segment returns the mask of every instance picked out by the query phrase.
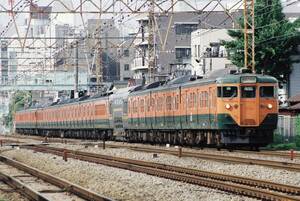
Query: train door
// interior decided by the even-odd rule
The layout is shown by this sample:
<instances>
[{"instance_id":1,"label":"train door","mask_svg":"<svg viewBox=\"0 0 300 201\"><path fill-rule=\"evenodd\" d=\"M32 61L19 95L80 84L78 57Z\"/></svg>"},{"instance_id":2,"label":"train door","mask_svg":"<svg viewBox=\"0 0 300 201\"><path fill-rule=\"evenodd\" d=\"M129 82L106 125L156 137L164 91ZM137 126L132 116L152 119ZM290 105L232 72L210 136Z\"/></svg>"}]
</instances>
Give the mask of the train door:
<instances>
[{"instance_id":1,"label":"train door","mask_svg":"<svg viewBox=\"0 0 300 201\"><path fill-rule=\"evenodd\" d=\"M214 105L215 105L213 101L214 101L214 97L213 99L214 93L214 89L213 87L209 87L208 92L208 112L209 124L209 128L210 128L214 127L212 125L216 117L216 110L214 109Z\"/></svg>"},{"instance_id":2,"label":"train door","mask_svg":"<svg viewBox=\"0 0 300 201\"><path fill-rule=\"evenodd\" d=\"M197 97L196 92L198 91L194 89L196 88L192 88L190 91L189 96L189 109L190 119L189 117L190 124L190 128L196 128L197 124Z\"/></svg>"},{"instance_id":3,"label":"train door","mask_svg":"<svg viewBox=\"0 0 300 201\"><path fill-rule=\"evenodd\" d=\"M139 96L135 99L136 113L137 123L137 127L135 128L139 128L140 124L140 113L139 115L140 111L140 97Z\"/></svg>"},{"instance_id":4,"label":"train door","mask_svg":"<svg viewBox=\"0 0 300 201\"><path fill-rule=\"evenodd\" d=\"M192 128L193 126L193 120L194 122L193 113L194 104L193 101L193 90L191 89L189 89L186 94L187 97L186 100L187 122L189 128Z\"/></svg>"},{"instance_id":5,"label":"train door","mask_svg":"<svg viewBox=\"0 0 300 201\"><path fill-rule=\"evenodd\" d=\"M147 129L151 129L151 121L149 117L150 117L150 104L151 98L150 94L151 93L145 95L145 126Z\"/></svg>"},{"instance_id":6,"label":"train door","mask_svg":"<svg viewBox=\"0 0 300 201\"><path fill-rule=\"evenodd\" d=\"M175 110L176 108L175 121L176 125L181 129L182 129L182 117L180 116L184 115L182 113L182 98L181 85L178 89L175 101Z\"/></svg>"},{"instance_id":7,"label":"train door","mask_svg":"<svg viewBox=\"0 0 300 201\"><path fill-rule=\"evenodd\" d=\"M169 130L170 129L173 123L173 117L172 102L173 92L167 92L165 95L165 116L164 114L166 121L166 126Z\"/></svg>"},{"instance_id":8,"label":"train door","mask_svg":"<svg viewBox=\"0 0 300 201\"><path fill-rule=\"evenodd\" d=\"M122 103L122 112L123 110L122 114L123 130L124 133L124 129L127 128L128 128L128 106L129 106L128 102L128 98L126 97L127 98L123 98L122 101L123 105Z\"/></svg>"},{"instance_id":9,"label":"train door","mask_svg":"<svg viewBox=\"0 0 300 201\"><path fill-rule=\"evenodd\" d=\"M257 87L254 85L242 85L240 89L241 93L240 100L240 124L243 126L254 126L258 125L258 111L259 107Z\"/></svg>"},{"instance_id":10,"label":"train door","mask_svg":"<svg viewBox=\"0 0 300 201\"><path fill-rule=\"evenodd\" d=\"M157 93L153 93L155 94L152 94L152 103L151 103L153 107L152 108L153 112L153 116L152 121L153 119L152 124L155 129L159 128L158 127L157 118L157 106L156 102L157 104L157 100L158 96L157 98Z\"/></svg>"},{"instance_id":11,"label":"train door","mask_svg":"<svg viewBox=\"0 0 300 201\"><path fill-rule=\"evenodd\" d=\"M163 128L162 126L163 130L165 128L167 123L166 120L166 98L167 94L166 93L162 93L162 109L163 123Z\"/></svg>"},{"instance_id":12,"label":"train door","mask_svg":"<svg viewBox=\"0 0 300 201\"><path fill-rule=\"evenodd\" d=\"M195 102L196 106L196 110L197 122L197 127L199 130L200 126L199 128L200 122L200 103L201 99L200 96L201 92L200 92L199 88L197 88L196 95L196 104Z\"/></svg>"},{"instance_id":13,"label":"train door","mask_svg":"<svg viewBox=\"0 0 300 201\"><path fill-rule=\"evenodd\" d=\"M38 114L36 109L34 112L34 129L37 129L37 116L38 118L37 114Z\"/></svg>"},{"instance_id":14,"label":"train door","mask_svg":"<svg viewBox=\"0 0 300 201\"><path fill-rule=\"evenodd\" d=\"M187 127L187 121L188 117L187 112L187 90L181 90L181 119L182 127L183 129Z\"/></svg>"},{"instance_id":15,"label":"train door","mask_svg":"<svg viewBox=\"0 0 300 201\"><path fill-rule=\"evenodd\" d=\"M146 123L146 118L145 120L146 111L145 113L146 108L145 106L146 96L142 96L142 98L140 100L140 121L141 119L140 124L142 128L144 128Z\"/></svg>"},{"instance_id":16,"label":"train door","mask_svg":"<svg viewBox=\"0 0 300 201\"><path fill-rule=\"evenodd\" d=\"M217 119L216 106L216 89L213 87L209 87L209 118L210 128L214 127L214 125Z\"/></svg>"},{"instance_id":17,"label":"train door","mask_svg":"<svg viewBox=\"0 0 300 201\"><path fill-rule=\"evenodd\" d=\"M152 93L150 90L148 97L148 102L149 100L148 105L149 103L147 110L148 110L147 113L147 120L148 118L147 124L149 129L152 129L153 128L152 125L153 107L152 106Z\"/></svg>"}]
</instances>

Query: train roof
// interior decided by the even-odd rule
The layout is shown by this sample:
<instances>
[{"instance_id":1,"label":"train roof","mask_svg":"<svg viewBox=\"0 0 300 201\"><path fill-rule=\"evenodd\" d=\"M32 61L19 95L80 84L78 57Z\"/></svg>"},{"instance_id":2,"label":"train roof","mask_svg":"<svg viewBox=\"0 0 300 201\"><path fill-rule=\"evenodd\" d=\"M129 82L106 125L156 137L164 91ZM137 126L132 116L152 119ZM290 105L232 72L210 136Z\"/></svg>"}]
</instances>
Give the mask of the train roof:
<instances>
[{"instance_id":1,"label":"train roof","mask_svg":"<svg viewBox=\"0 0 300 201\"><path fill-rule=\"evenodd\" d=\"M228 71L224 71L222 68L222 70L218 70L211 73L205 77L199 79L199 77L193 76L192 75L184 76L177 78L165 83L152 88L143 87L140 89L130 94L134 95L146 93L150 91L162 91L174 88L182 87L186 87L196 85L203 85L213 83L221 84L234 83L269 83L278 83L277 79L271 76L267 75L260 74L242 73L229 74Z\"/></svg>"},{"instance_id":2,"label":"train roof","mask_svg":"<svg viewBox=\"0 0 300 201\"><path fill-rule=\"evenodd\" d=\"M233 83L243 83L242 78L248 78L255 77L255 83L276 83L278 82L276 78L273 77L268 75L256 74L252 74L246 73L248 74L230 74L223 77L218 77L216 80L216 81L218 84Z\"/></svg>"},{"instance_id":3,"label":"train roof","mask_svg":"<svg viewBox=\"0 0 300 201\"><path fill-rule=\"evenodd\" d=\"M17 112L32 111L34 111L38 109L50 108L60 106L64 106L66 105L79 103L84 102L88 102L94 100L107 98L106 99L111 95L118 96L128 93L127 94L133 91L135 91L141 88L141 86L134 86L132 87L123 88L116 90L112 90L105 92L99 93L92 96L84 96L74 99L68 99L56 102L50 103L51 104L37 105L31 106L30 108L18 110Z\"/></svg>"}]
</instances>

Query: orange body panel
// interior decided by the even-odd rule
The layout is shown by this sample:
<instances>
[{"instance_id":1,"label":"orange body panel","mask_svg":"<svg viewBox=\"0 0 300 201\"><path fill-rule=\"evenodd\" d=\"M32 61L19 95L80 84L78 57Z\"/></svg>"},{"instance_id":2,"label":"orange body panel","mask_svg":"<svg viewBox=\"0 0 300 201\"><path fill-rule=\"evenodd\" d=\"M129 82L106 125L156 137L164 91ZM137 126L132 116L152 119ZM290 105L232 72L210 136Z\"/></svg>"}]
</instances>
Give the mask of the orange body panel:
<instances>
[{"instance_id":1,"label":"orange body panel","mask_svg":"<svg viewBox=\"0 0 300 201\"><path fill-rule=\"evenodd\" d=\"M128 117L131 118L152 117L177 116L188 115L190 116L198 114L207 114L211 113L216 114L217 110L216 105L216 85L206 85L204 86L197 86L189 88L185 88L181 90L181 92L177 89L165 91L156 91L143 95L133 96L129 97L128 105L129 109Z\"/></svg>"},{"instance_id":2,"label":"orange body panel","mask_svg":"<svg viewBox=\"0 0 300 201\"><path fill-rule=\"evenodd\" d=\"M234 84L220 85L223 86L238 86L238 97L232 98L218 98L217 103L217 109L218 113L229 114L235 121L240 126L259 126L265 118L269 113L274 113L272 114L278 113L278 103L276 97L270 98L264 98L260 97L259 90L259 86L272 86L276 87L276 84L256 83L258 84ZM239 86L256 86L257 89L255 98L240 98L241 91ZM228 103L231 107L227 110L225 106ZM273 106L271 109L267 108L268 103Z\"/></svg>"}]
</instances>

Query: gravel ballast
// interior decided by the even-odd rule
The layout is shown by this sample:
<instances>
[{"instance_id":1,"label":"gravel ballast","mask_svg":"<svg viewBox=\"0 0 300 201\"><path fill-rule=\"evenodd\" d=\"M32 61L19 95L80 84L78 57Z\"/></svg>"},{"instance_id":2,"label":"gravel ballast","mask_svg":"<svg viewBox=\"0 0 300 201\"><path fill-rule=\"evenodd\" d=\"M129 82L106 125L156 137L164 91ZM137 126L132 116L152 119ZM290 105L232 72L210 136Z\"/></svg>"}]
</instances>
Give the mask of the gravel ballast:
<instances>
[{"instance_id":1,"label":"gravel ballast","mask_svg":"<svg viewBox=\"0 0 300 201\"><path fill-rule=\"evenodd\" d=\"M12 189L9 186L1 182L0 183L0 200L3 201L28 201L28 200L20 195L20 194L13 192L9 191Z\"/></svg>"},{"instance_id":2,"label":"gravel ballast","mask_svg":"<svg viewBox=\"0 0 300 201\"><path fill-rule=\"evenodd\" d=\"M172 165L209 171L228 174L266 180L278 183L294 185L300 186L300 179L295 179L300 177L300 173L296 172L279 169L275 169L268 167L253 165L237 164L218 162L217 161L198 159L200 158L185 157L179 158L176 156L165 154L158 154L158 157L153 157L153 153L139 152L126 149L111 148L107 148L104 150L100 147L92 147L90 146L86 148L81 145L56 144L51 146L57 147L83 151L121 157L140 160L149 161ZM265 158L268 159L268 157Z\"/></svg>"},{"instance_id":3,"label":"gravel ballast","mask_svg":"<svg viewBox=\"0 0 300 201\"><path fill-rule=\"evenodd\" d=\"M61 178L63 178L89 189L98 193L117 200L162 200L166 201L170 200L190 200L188 201L197 200L255 200L250 198L234 195L225 192L207 188L166 179L119 169L72 159L68 159L68 162L64 162L61 157L43 153L34 153L30 150L18 149L4 152L2 154L34 167L47 172ZM108 152L116 149L107 149L103 152ZM125 150L119 150L120 152Z\"/></svg>"},{"instance_id":4,"label":"gravel ballast","mask_svg":"<svg viewBox=\"0 0 300 201\"><path fill-rule=\"evenodd\" d=\"M290 160L290 158L288 157L271 156L265 155L260 154L260 152L253 151L249 153L250 152L244 153L239 150L234 150L231 152L225 149L223 149L220 151L216 150L218 149L208 148L200 149L195 148L183 147L182 151L185 151L197 153L203 153L220 155L231 156L249 158L254 159L269 160L286 162L291 163L300 163L300 159L298 158L294 158L294 160ZM147 144L131 143L125 143L109 141L107 144L116 145L127 145L137 147L142 147L157 148L166 149L166 146L151 145ZM300 155L300 151L294 151L294 154L298 156ZM281 152L289 154L290 151L279 151ZM173 146L169 148L172 150L176 150ZM278 151L273 151L275 152L280 152ZM268 151L271 152L273 152L272 151Z\"/></svg>"}]
</instances>

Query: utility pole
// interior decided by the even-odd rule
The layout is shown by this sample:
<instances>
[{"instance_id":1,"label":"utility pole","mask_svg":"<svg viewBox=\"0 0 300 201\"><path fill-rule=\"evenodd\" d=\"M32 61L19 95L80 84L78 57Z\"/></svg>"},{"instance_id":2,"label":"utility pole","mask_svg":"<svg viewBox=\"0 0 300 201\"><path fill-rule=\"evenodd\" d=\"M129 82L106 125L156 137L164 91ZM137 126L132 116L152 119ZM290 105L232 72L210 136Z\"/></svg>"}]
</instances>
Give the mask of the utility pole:
<instances>
[{"instance_id":1,"label":"utility pole","mask_svg":"<svg viewBox=\"0 0 300 201\"><path fill-rule=\"evenodd\" d=\"M244 16L244 67L247 68L251 69L252 72L255 73L255 13L254 0L243 0L244 8L243 14ZM249 49L249 45L251 50L251 54L250 55ZM251 56L251 61L250 59Z\"/></svg>"},{"instance_id":2,"label":"utility pole","mask_svg":"<svg viewBox=\"0 0 300 201\"><path fill-rule=\"evenodd\" d=\"M154 0L149 0L150 6L148 16L149 20L148 25L149 32L148 39L148 74L149 80L147 81L151 82L155 80L155 74L156 64L155 57L156 59L155 50L155 43L154 39L155 29L154 8L155 8Z\"/></svg>"},{"instance_id":3,"label":"utility pole","mask_svg":"<svg viewBox=\"0 0 300 201\"><path fill-rule=\"evenodd\" d=\"M102 46L101 42L102 42L100 38L101 34L101 12L99 14L99 18L96 24L97 24L96 29L96 34L95 34L98 39L97 40L96 52L95 56L96 58L95 62L96 66L96 92L99 92L100 88L100 83L103 82L103 74L102 57ZM102 0L99 0L100 6L100 8L102 8ZM101 10L102 12L102 9L100 9Z\"/></svg>"},{"instance_id":4,"label":"utility pole","mask_svg":"<svg viewBox=\"0 0 300 201\"><path fill-rule=\"evenodd\" d=\"M251 47L252 51L252 71L254 74L256 70L255 67L255 13L254 0L251 0L251 12L252 24L251 29L252 27L252 49Z\"/></svg>"},{"instance_id":5,"label":"utility pole","mask_svg":"<svg viewBox=\"0 0 300 201\"><path fill-rule=\"evenodd\" d=\"M78 47L79 49L78 45L79 47L79 43L77 40L75 50L76 51L75 62L75 86L74 93L74 97L76 97L78 93L78 76L79 64L79 60L78 62L79 58L79 52Z\"/></svg>"}]
</instances>

